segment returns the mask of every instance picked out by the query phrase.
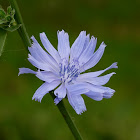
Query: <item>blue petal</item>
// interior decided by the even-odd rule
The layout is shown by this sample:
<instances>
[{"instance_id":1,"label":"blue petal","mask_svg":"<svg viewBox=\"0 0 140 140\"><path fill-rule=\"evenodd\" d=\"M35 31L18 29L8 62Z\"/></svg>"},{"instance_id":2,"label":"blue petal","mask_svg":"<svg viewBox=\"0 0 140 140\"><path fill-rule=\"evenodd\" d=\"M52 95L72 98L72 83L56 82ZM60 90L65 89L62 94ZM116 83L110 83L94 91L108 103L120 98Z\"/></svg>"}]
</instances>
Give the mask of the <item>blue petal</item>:
<instances>
[{"instance_id":1,"label":"blue petal","mask_svg":"<svg viewBox=\"0 0 140 140\"><path fill-rule=\"evenodd\" d=\"M57 96L59 98L65 98L66 94L66 88L64 83L62 83L54 92L55 96Z\"/></svg>"},{"instance_id":2,"label":"blue petal","mask_svg":"<svg viewBox=\"0 0 140 140\"><path fill-rule=\"evenodd\" d=\"M48 83L46 82L39 87L36 91L32 98L32 100L36 99L34 100L37 101L41 102L42 99L45 94L57 87L60 83L60 81L54 81L50 83Z\"/></svg>"},{"instance_id":3,"label":"blue petal","mask_svg":"<svg viewBox=\"0 0 140 140\"><path fill-rule=\"evenodd\" d=\"M103 99L103 94L102 93L92 92L94 91L90 91L86 93L85 94L85 95L93 99L93 100L100 101Z\"/></svg>"},{"instance_id":4,"label":"blue petal","mask_svg":"<svg viewBox=\"0 0 140 140\"><path fill-rule=\"evenodd\" d=\"M103 98L106 98L107 99L112 97L115 91L113 92L106 92L103 94Z\"/></svg>"},{"instance_id":5,"label":"blue petal","mask_svg":"<svg viewBox=\"0 0 140 140\"><path fill-rule=\"evenodd\" d=\"M57 34L58 36L58 51L62 60L63 59L65 58L68 62L69 58L70 50L69 38L68 33L64 32L64 30L60 31L59 30Z\"/></svg>"},{"instance_id":6,"label":"blue petal","mask_svg":"<svg viewBox=\"0 0 140 140\"><path fill-rule=\"evenodd\" d=\"M36 72L28 68L19 68L19 71L18 76L21 74L29 73L34 74L36 74Z\"/></svg>"},{"instance_id":7,"label":"blue petal","mask_svg":"<svg viewBox=\"0 0 140 140\"><path fill-rule=\"evenodd\" d=\"M93 99L97 101L99 101L103 99L104 98L111 98L113 95L115 91L115 90L112 89L108 87L98 86L92 84L81 82L82 83L78 83L73 85L69 85L68 88L67 87L69 93L71 93L71 96L77 96L83 94L84 94Z\"/></svg>"},{"instance_id":8,"label":"blue petal","mask_svg":"<svg viewBox=\"0 0 140 140\"><path fill-rule=\"evenodd\" d=\"M104 52L104 50L106 46L103 42L102 42L100 46L97 51L96 51L88 62L84 64L80 71L81 72L82 72L93 67L98 63L102 56Z\"/></svg>"},{"instance_id":9,"label":"blue petal","mask_svg":"<svg viewBox=\"0 0 140 140\"><path fill-rule=\"evenodd\" d=\"M94 92L93 93L94 96L95 92L96 94L100 94L97 96L100 97L100 100L102 95L104 99L105 98L111 98L113 95L115 91L115 90L112 89L108 87L98 86L96 86L93 90L91 89L92 92L90 93ZM95 100L97 100L93 95L92 97L92 94L90 94L90 97L88 93L88 96L86 92L86 94L87 96L91 98Z\"/></svg>"},{"instance_id":10,"label":"blue petal","mask_svg":"<svg viewBox=\"0 0 140 140\"><path fill-rule=\"evenodd\" d=\"M109 90L105 90L103 93L94 91L90 91L84 94L87 96L93 99L93 100L100 101L104 98L111 98L113 95L115 91L116 90L112 90L108 89ZM102 88L104 87L100 87L98 88Z\"/></svg>"},{"instance_id":11,"label":"blue petal","mask_svg":"<svg viewBox=\"0 0 140 140\"><path fill-rule=\"evenodd\" d=\"M84 45L83 50L84 51L88 45L90 40L90 35L89 33L86 37Z\"/></svg>"},{"instance_id":12,"label":"blue petal","mask_svg":"<svg viewBox=\"0 0 140 140\"><path fill-rule=\"evenodd\" d=\"M28 47L28 49L31 54L34 58L40 62L43 62L44 64L44 59L42 59L42 54L41 56L37 53L39 52L36 48L38 47L35 47L35 43L34 45L31 46L33 47Z\"/></svg>"},{"instance_id":13,"label":"blue petal","mask_svg":"<svg viewBox=\"0 0 140 140\"><path fill-rule=\"evenodd\" d=\"M86 112L86 107L83 99L81 95L71 95L71 93L68 93L67 96L68 96L68 100L71 105L78 115L79 114L80 114L84 112L85 110Z\"/></svg>"},{"instance_id":14,"label":"blue petal","mask_svg":"<svg viewBox=\"0 0 140 140\"><path fill-rule=\"evenodd\" d=\"M58 98L57 96L54 100L55 105L56 105L64 98Z\"/></svg>"},{"instance_id":15,"label":"blue petal","mask_svg":"<svg viewBox=\"0 0 140 140\"><path fill-rule=\"evenodd\" d=\"M84 82L77 82L77 83L67 86L68 91L72 94L74 93L74 95L78 95L83 94L87 92L92 91L98 93L103 93L101 94L106 93L112 93L116 92L112 89L108 87L99 86ZM80 91L82 92L79 92Z\"/></svg>"},{"instance_id":16,"label":"blue petal","mask_svg":"<svg viewBox=\"0 0 140 140\"><path fill-rule=\"evenodd\" d=\"M28 55L28 59L31 64L40 69L48 71L51 71L53 69L50 67L51 66L46 63L45 64L36 60L34 57L29 54Z\"/></svg>"},{"instance_id":17,"label":"blue petal","mask_svg":"<svg viewBox=\"0 0 140 140\"><path fill-rule=\"evenodd\" d=\"M67 85L66 87L69 92L73 95L78 95L83 94L89 91L91 91L87 88L87 84L81 83L74 83L76 84Z\"/></svg>"},{"instance_id":18,"label":"blue petal","mask_svg":"<svg viewBox=\"0 0 140 140\"><path fill-rule=\"evenodd\" d=\"M74 60L72 59L76 59L79 58L79 57L83 50L86 38L86 32L85 31L81 31L81 32L73 44L71 48L70 58L70 62Z\"/></svg>"},{"instance_id":19,"label":"blue petal","mask_svg":"<svg viewBox=\"0 0 140 140\"><path fill-rule=\"evenodd\" d=\"M54 59L55 59L58 64L62 61L61 60L59 53L57 51L52 45L48 39L44 32L42 33L40 33L40 38L42 43L45 48Z\"/></svg>"},{"instance_id":20,"label":"blue petal","mask_svg":"<svg viewBox=\"0 0 140 140\"><path fill-rule=\"evenodd\" d=\"M77 77L76 81L85 82L86 82L96 85L105 85L109 80L113 74L115 74L113 71L112 73L102 76L98 77L94 77L84 76L84 78L79 76L80 77Z\"/></svg>"},{"instance_id":21,"label":"blue petal","mask_svg":"<svg viewBox=\"0 0 140 140\"><path fill-rule=\"evenodd\" d=\"M80 66L86 63L93 55L93 53L95 49L97 41L97 38L94 38L93 35L88 45L81 55L80 54L79 61Z\"/></svg>"},{"instance_id":22,"label":"blue petal","mask_svg":"<svg viewBox=\"0 0 140 140\"><path fill-rule=\"evenodd\" d=\"M60 80L60 77L56 74L52 73L54 72L46 71L41 71L39 70L36 74L37 77L41 80L49 83L55 80Z\"/></svg>"},{"instance_id":23,"label":"blue petal","mask_svg":"<svg viewBox=\"0 0 140 140\"><path fill-rule=\"evenodd\" d=\"M45 52L34 37L33 35L31 38L33 41L33 42L32 46L28 48L32 56L38 61L42 63L47 63L51 67L55 69L59 70L59 66L57 62L55 61L53 57L49 55L46 51Z\"/></svg>"},{"instance_id":24,"label":"blue petal","mask_svg":"<svg viewBox=\"0 0 140 140\"><path fill-rule=\"evenodd\" d=\"M69 85L67 85L67 90L73 95L78 95L83 94L89 91L90 91L91 85L87 83L81 82L77 82L77 83Z\"/></svg>"},{"instance_id":25,"label":"blue petal","mask_svg":"<svg viewBox=\"0 0 140 140\"><path fill-rule=\"evenodd\" d=\"M106 71L113 68L118 68L117 63L116 61L115 63L114 63L110 66L103 70L98 71L94 72L90 72L82 74L79 75L80 78L92 77L96 77L100 75Z\"/></svg>"},{"instance_id":26,"label":"blue petal","mask_svg":"<svg viewBox=\"0 0 140 140\"><path fill-rule=\"evenodd\" d=\"M105 91L103 93L103 98L111 98L113 95L115 91L115 90L112 89L108 87L99 86L97 87Z\"/></svg>"},{"instance_id":27,"label":"blue petal","mask_svg":"<svg viewBox=\"0 0 140 140\"><path fill-rule=\"evenodd\" d=\"M59 70L55 69L55 68L50 66L48 63L44 63L37 61L34 57L29 54L28 56L30 57L28 59L30 63L39 69L46 70L47 71L51 71L55 73L59 73Z\"/></svg>"},{"instance_id":28,"label":"blue petal","mask_svg":"<svg viewBox=\"0 0 140 140\"><path fill-rule=\"evenodd\" d=\"M101 86L97 86L92 84L88 84L88 87L87 88L92 91L95 92L105 94L103 93L108 93L112 94L116 91L108 87Z\"/></svg>"}]
</instances>

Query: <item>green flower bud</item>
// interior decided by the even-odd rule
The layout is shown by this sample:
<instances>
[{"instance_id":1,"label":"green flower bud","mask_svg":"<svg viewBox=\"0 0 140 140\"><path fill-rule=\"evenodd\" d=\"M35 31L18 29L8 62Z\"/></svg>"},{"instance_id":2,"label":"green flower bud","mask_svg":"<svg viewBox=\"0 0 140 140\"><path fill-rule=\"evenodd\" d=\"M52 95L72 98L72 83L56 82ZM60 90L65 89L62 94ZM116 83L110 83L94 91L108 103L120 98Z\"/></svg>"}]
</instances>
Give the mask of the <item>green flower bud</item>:
<instances>
[{"instance_id":1,"label":"green flower bud","mask_svg":"<svg viewBox=\"0 0 140 140\"><path fill-rule=\"evenodd\" d=\"M15 10L10 7L12 6L8 6L7 8L7 12L5 12L3 8L0 6L0 28L1 28L7 31L11 31L11 32L16 30L22 25L20 24L19 26L15 20L14 16L15 14Z\"/></svg>"}]
</instances>

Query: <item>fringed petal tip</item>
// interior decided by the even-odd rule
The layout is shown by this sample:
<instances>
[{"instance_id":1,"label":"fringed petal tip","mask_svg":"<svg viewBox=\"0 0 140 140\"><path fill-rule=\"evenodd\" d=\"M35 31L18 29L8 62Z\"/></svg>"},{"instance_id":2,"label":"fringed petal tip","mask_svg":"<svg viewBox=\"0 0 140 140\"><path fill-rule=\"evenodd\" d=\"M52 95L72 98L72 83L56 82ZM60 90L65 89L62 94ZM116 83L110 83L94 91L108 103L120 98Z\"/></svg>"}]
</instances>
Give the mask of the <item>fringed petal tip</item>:
<instances>
[{"instance_id":1,"label":"fringed petal tip","mask_svg":"<svg viewBox=\"0 0 140 140\"><path fill-rule=\"evenodd\" d=\"M79 111L78 109L77 111L75 110L78 115L82 115L82 113L83 113L88 110L85 108Z\"/></svg>"},{"instance_id":2,"label":"fringed petal tip","mask_svg":"<svg viewBox=\"0 0 140 140\"><path fill-rule=\"evenodd\" d=\"M117 62L115 62L109 67L114 68L118 68L117 64L119 63Z\"/></svg>"},{"instance_id":3,"label":"fringed petal tip","mask_svg":"<svg viewBox=\"0 0 140 140\"><path fill-rule=\"evenodd\" d=\"M31 56L31 54L28 54L28 60ZM29 48L30 48L30 47L29 46Z\"/></svg>"},{"instance_id":4,"label":"fringed petal tip","mask_svg":"<svg viewBox=\"0 0 140 140\"><path fill-rule=\"evenodd\" d=\"M57 35L61 33L63 34L67 33L62 29L60 32L58 29L57 34Z\"/></svg>"},{"instance_id":5,"label":"fringed petal tip","mask_svg":"<svg viewBox=\"0 0 140 140\"><path fill-rule=\"evenodd\" d=\"M63 98L59 98L57 96L54 100L55 105L57 105L62 99Z\"/></svg>"},{"instance_id":6,"label":"fringed petal tip","mask_svg":"<svg viewBox=\"0 0 140 140\"><path fill-rule=\"evenodd\" d=\"M42 98L34 97L33 95L32 100L36 99L34 100L37 101L41 103Z\"/></svg>"},{"instance_id":7,"label":"fringed petal tip","mask_svg":"<svg viewBox=\"0 0 140 140\"><path fill-rule=\"evenodd\" d=\"M90 38L90 34L87 34L87 38Z\"/></svg>"},{"instance_id":8,"label":"fringed petal tip","mask_svg":"<svg viewBox=\"0 0 140 140\"><path fill-rule=\"evenodd\" d=\"M112 89L112 92L106 92L103 94L103 98L109 99L110 98L114 95L115 92L116 91Z\"/></svg>"},{"instance_id":9,"label":"fringed petal tip","mask_svg":"<svg viewBox=\"0 0 140 140\"><path fill-rule=\"evenodd\" d=\"M68 39L69 37L67 32L66 32L62 29L60 32L58 29L57 34L58 36L60 34L65 36L66 38L66 35Z\"/></svg>"},{"instance_id":10,"label":"fringed petal tip","mask_svg":"<svg viewBox=\"0 0 140 140\"><path fill-rule=\"evenodd\" d=\"M82 33L86 34L86 31L82 30L84 31L79 32Z\"/></svg>"},{"instance_id":11,"label":"fringed petal tip","mask_svg":"<svg viewBox=\"0 0 140 140\"><path fill-rule=\"evenodd\" d=\"M105 41L103 41L100 46L101 47L105 48L107 45L103 42Z\"/></svg>"},{"instance_id":12,"label":"fringed petal tip","mask_svg":"<svg viewBox=\"0 0 140 140\"><path fill-rule=\"evenodd\" d=\"M110 89L110 91L109 92L105 92L103 95L104 98L108 98L107 99L112 97L116 91L114 89Z\"/></svg>"},{"instance_id":13,"label":"fringed petal tip","mask_svg":"<svg viewBox=\"0 0 140 140\"><path fill-rule=\"evenodd\" d=\"M45 36L46 38L46 36L45 32L43 32L39 34L41 35L39 36L43 36L41 37Z\"/></svg>"},{"instance_id":14,"label":"fringed petal tip","mask_svg":"<svg viewBox=\"0 0 140 140\"><path fill-rule=\"evenodd\" d=\"M97 42L97 38L93 36L91 36L91 38L94 42L96 40Z\"/></svg>"},{"instance_id":15,"label":"fringed petal tip","mask_svg":"<svg viewBox=\"0 0 140 140\"><path fill-rule=\"evenodd\" d=\"M81 31L79 35L79 36L86 37L86 31Z\"/></svg>"},{"instance_id":16,"label":"fringed petal tip","mask_svg":"<svg viewBox=\"0 0 140 140\"><path fill-rule=\"evenodd\" d=\"M19 70L18 77L21 73L22 75L22 68L19 68Z\"/></svg>"},{"instance_id":17,"label":"fringed petal tip","mask_svg":"<svg viewBox=\"0 0 140 140\"><path fill-rule=\"evenodd\" d=\"M35 37L32 35L31 37L32 41L35 41Z\"/></svg>"}]
</instances>

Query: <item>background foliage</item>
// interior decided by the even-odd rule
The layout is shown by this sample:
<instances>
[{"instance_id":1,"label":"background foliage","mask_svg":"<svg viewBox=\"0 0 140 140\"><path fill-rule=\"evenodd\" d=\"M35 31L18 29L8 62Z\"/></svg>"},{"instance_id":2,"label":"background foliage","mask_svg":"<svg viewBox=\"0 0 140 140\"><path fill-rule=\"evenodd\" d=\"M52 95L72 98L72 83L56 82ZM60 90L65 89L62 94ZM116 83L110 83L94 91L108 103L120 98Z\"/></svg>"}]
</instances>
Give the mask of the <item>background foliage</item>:
<instances>
[{"instance_id":1,"label":"background foliage","mask_svg":"<svg viewBox=\"0 0 140 140\"><path fill-rule=\"evenodd\" d=\"M114 70L117 74L113 76L106 86L108 86L116 90L115 95L110 99L105 99L99 102L93 100L83 95L88 110L80 116L75 113L75 112L69 104L67 100L65 100L65 104L82 135L85 140L140 140L140 114L139 110L140 102L140 96L138 88L139 84L140 74L139 75L140 67L139 61L140 59L140 13L140 0L119 0L115 1L109 0L75 0L46 0L16 0L19 4L25 25L30 36L33 35L39 40L39 32L46 32L49 39L56 48L57 46L57 39L56 32L63 29L69 33L71 45L81 30L85 30L92 35L98 38L97 48L103 40L107 45L106 49L102 59L91 71L103 69L107 67L114 62L118 62L119 70ZM73 137L49 94L44 97L41 104L31 100L35 90L43 83L33 75L22 75L18 78L18 68L23 67L27 67L35 69L27 60L27 53L17 32L9 33L8 34L4 51L0 59L0 140L57 140L61 139L72 140ZM8 0L0 0L0 4L5 8L9 5Z\"/></svg>"}]
</instances>

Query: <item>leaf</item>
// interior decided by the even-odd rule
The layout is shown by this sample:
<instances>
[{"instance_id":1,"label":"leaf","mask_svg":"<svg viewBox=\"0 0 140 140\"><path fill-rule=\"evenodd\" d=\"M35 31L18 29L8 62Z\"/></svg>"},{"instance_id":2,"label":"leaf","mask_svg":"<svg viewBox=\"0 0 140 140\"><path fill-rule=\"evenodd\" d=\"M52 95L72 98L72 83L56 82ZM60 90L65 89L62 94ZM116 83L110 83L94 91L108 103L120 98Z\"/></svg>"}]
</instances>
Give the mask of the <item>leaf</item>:
<instances>
[{"instance_id":1,"label":"leaf","mask_svg":"<svg viewBox=\"0 0 140 140\"><path fill-rule=\"evenodd\" d=\"M2 29L0 29L0 57L2 54L5 43L7 35L7 31L6 31Z\"/></svg>"},{"instance_id":2,"label":"leaf","mask_svg":"<svg viewBox=\"0 0 140 140\"><path fill-rule=\"evenodd\" d=\"M6 14L4 10L0 8L0 19L3 19L4 18Z\"/></svg>"}]
</instances>

